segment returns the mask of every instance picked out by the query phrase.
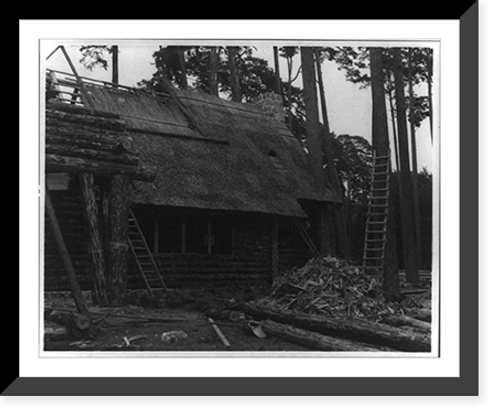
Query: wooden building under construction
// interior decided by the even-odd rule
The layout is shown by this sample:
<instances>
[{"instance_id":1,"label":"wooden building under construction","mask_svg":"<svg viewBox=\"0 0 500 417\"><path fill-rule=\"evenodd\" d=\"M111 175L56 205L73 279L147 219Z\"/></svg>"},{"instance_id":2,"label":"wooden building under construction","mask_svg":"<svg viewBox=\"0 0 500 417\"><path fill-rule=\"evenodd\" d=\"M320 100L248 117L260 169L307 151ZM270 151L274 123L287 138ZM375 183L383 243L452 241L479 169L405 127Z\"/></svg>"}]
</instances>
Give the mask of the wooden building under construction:
<instances>
[{"instance_id":1,"label":"wooden building under construction","mask_svg":"<svg viewBox=\"0 0 500 417\"><path fill-rule=\"evenodd\" d=\"M162 284L152 278L159 273L168 287L237 283L269 282L272 277L294 266L302 266L310 256L321 232L318 213L342 201L335 191L311 172L307 153L286 126L280 97L268 92L252 104L237 103L199 92L177 90L170 86L162 93L124 87L59 73L51 80L63 87L47 98L45 118L45 167L47 192L78 281L82 289L91 289L94 283L97 243L92 241L98 234L104 253L103 270L108 272L106 250L110 253L111 262L121 262L114 249L126 254L124 269L128 288L159 288ZM65 266L53 231L46 220L44 240L44 282L46 290L68 289ZM122 241L115 240L112 227L122 228ZM122 201L117 203L111 196L121 192ZM68 85L73 93L65 95L63 85ZM88 210L96 212L94 226ZM112 178L121 179L122 185L114 184ZM123 232L128 246L123 249Z\"/></svg>"}]
</instances>

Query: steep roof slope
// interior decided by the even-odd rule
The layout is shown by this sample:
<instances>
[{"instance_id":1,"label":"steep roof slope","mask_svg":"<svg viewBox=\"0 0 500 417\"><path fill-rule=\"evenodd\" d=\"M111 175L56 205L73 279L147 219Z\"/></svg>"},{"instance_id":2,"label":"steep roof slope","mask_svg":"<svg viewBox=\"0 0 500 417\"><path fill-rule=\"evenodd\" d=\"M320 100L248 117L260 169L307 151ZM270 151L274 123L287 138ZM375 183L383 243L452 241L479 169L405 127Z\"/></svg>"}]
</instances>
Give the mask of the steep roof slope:
<instances>
[{"instance_id":1,"label":"steep roof slope","mask_svg":"<svg viewBox=\"0 0 500 417\"><path fill-rule=\"evenodd\" d=\"M135 202L159 205L263 213L305 217L298 199L321 201L340 202L334 191L317 182L309 169L307 155L298 142L283 125L263 114L259 107L248 104L236 103L198 92L188 91L177 92L170 96L153 94L142 90L124 90L88 85L88 91L96 109L120 115L134 141L142 163L158 168L156 179L151 183L137 183L132 197Z\"/></svg>"}]
</instances>

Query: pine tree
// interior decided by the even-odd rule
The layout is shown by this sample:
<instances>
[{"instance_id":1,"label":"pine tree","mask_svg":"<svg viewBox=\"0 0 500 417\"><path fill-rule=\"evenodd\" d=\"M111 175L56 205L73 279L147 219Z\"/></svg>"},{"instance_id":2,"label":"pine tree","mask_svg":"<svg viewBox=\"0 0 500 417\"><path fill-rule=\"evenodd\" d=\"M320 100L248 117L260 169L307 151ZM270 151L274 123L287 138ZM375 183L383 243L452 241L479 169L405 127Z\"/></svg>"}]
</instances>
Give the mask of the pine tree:
<instances>
[{"instance_id":1,"label":"pine tree","mask_svg":"<svg viewBox=\"0 0 500 417\"><path fill-rule=\"evenodd\" d=\"M387 118L386 100L384 86L384 74L382 60L382 48L370 48L370 61L372 104L372 134L373 146L378 155L385 155L390 154L389 136ZM399 294L399 272L397 256L397 247L396 216L394 192L389 192L389 206L387 222L386 241L384 256L383 287L385 298L390 301L394 300Z\"/></svg>"},{"instance_id":2,"label":"pine tree","mask_svg":"<svg viewBox=\"0 0 500 417\"><path fill-rule=\"evenodd\" d=\"M400 193L400 207L406 277L409 282L419 282L417 259L415 229L415 222L413 204L413 187L410 170L406 109L405 98L402 61L400 48L392 48L394 67L395 87L399 149L400 159Z\"/></svg>"}]
</instances>

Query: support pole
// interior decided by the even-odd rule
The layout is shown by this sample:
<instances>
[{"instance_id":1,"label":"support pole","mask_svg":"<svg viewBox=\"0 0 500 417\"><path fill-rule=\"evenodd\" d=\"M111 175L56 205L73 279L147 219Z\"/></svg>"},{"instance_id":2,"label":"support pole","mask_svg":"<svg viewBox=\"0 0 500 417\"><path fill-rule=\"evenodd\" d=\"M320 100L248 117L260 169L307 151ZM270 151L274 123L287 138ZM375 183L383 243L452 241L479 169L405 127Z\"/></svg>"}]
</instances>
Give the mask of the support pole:
<instances>
[{"instance_id":1,"label":"support pole","mask_svg":"<svg viewBox=\"0 0 500 417\"><path fill-rule=\"evenodd\" d=\"M46 209L50 224L54 233L57 245L67 273L67 277L70 287L71 293L76 305L77 311L81 314L88 316L89 314L85 304L75 272L64 240L56 214L51 201L48 188L47 187L45 196L46 202Z\"/></svg>"},{"instance_id":2,"label":"support pole","mask_svg":"<svg viewBox=\"0 0 500 417\"><path fill-rule=\"evenodd\" d=\"M84 173L80 175L80 184L84 207L85 216L84 216L88 234L88 247L90 259L90 269L92 277L95 302L99 304L107 304L106 287L104 252L99 224L98 207L93 187L94 181L93 175L89 173Z\"/></svg>"},{"instance_id":3,"label":"support pole","mask_svg":"<svg viewBox=\"0 0 500 417\"><path fill-rule=\"evenodd\" d=\"M129 199L129 192L130 180L127 176L115 175L109 179L105 192L104 219L106 227L105 240L106 268L108 303L120 303L124 301L127 291L127 256L129 247L128 244L128 224L130 204Z\"/></svg>"}]
</instances>

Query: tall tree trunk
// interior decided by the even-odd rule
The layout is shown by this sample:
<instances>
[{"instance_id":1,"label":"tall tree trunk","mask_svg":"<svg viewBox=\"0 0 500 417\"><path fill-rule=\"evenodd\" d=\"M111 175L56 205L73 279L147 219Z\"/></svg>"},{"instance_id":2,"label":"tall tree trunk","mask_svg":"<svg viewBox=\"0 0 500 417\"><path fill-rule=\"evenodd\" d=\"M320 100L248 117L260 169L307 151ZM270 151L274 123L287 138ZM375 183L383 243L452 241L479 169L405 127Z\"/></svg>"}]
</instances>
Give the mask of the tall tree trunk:
<instances>
[{"instance_id":1,"label":"tall tree trunk","mask_svg":"<svg viewBox=\"0 0 500 417\"><path fill-rule=\"evenodd\" d=\"M116 45L112 46L112 83L117 84L119 83L119 78L118 57L118 47L119 46Z\"/></svg>"},{"instance_id":2,"label":"tall tree trunk","mask_svg":"<svg viewBox=\"0 0 500 417\"><path fill-rule=\"evenodd\" d=\"M230 78L232 94L232 101L241 102L242 97L241 96L241 89L237 70L236 59L236 53L238 48L233 46L228 46L228 57L230 73Z\"/></svg>"},{"instance_id":3,"label":"tall tree trunk","mask_svg":"<svg viewBox=\"0 0 500 417\"><path fill-rule=\"evenodd\" d=\"M293 62L291 57L287 57L288 82L287 89L287 98L288 104L287 108L288 118L288 125L289 129L293 132L293 127L292 104L292 80Z\"/></svg>"},{"instance_id":4,"label":"tall tree trunk","mask_svg":"<svg viewBox=\"0 0 500 417\"><path fill-rule=\"evenodd\" d=\"M303 80L303 92L306 116L307 145L309 153L309 160L311 170L316 179L317 183L321 185L325 184L325 176L323 168L324 158L323 150L324 146L324 133L320 125L319 119L318 102L316 86L314 56L313 48L309 47L301 47L302 76ZM319 222L321 226L319 229L319 240L318 245L322 255L332 255L332 245L331 232L333 219L328 217L329 211L325 205L318 209Z\"/></svg>"},{"instance_id":5,"label":"tall tree trunk","mask_svg":"<svg viewBox=\"0 0 500 417\"><path fill-rule=\"evenodd\" d=\"M420 269L421 262L421 235L420 216L419 201L418 178L418 165L417 158L416 135L416 131L414 119L414 102L413 91L412 68L412 48L409 48L408 57L408 67L409 89L409 108L410 122L411 136L412 158L412 176L414 196L413 202L414 204L415 226L416 249L417 257L417 264Z\"/></svg>"},{"instance_id":6,"label":"tall tree trunk","mask_svg":"<svg viewBox=\"0 0 500 417\"><path fill-rule=\"evenodd\" d=\"M309 155L310 166L313 173L319 183L324 183L322 142L322 138L319 118L317 92L316 85L313 49L310 47L301 47L302 76L303 82L303 91L306 116L307 140L307 144Z\"/></svg>"},{"instance_id":7,"label":"tall tree trunk","mask_svg":"<svg viewBox=\"0 0 500 417\"><path fill-rule=\"evenodd\" d=\"M406 277L409 282L419 282L417 260L415 230L415 226L413 210L413 195L409 157L406 108L405 103L404 83L401 53L400 48L393 48L392 51L394 63L394 70L396 94L396 103L400 160L401 169L400 176L401 192L400 205L404 255L405 263Z\"/></svg>"},{"instance_id":8,"label":"tall tree trunk","mask_svg":"<svg viewBox=\"0 0 500 417\"><path fill-rule=\"evenodd\" d=\"M185 60L184 49L182 46L177 46L177 52L181 74L181 83L180 88L183 89L187 89L188 85L187 77L187 73Z\"/></svg>"},{"instance_id":9,"label":"tall tree trunk","mask_svg":"<svg viewBox=\"0 0 500 417\"><path fill-rule=\"evenodd\" d=\"M209 82L210 90L210 94L218 96L218 84L217 79L218 63L219 59L218 54L218 47L210 47L210 74Z\"/></svg>"},{"instance_id":10,"label":"tall tree trunk","mask_svg":"<svg viewBox=\"0 0 500 417\"><path fill-rule=\"evenodd\" d=\"M328 174L328 179L333 188L338 194L341 199L345 202L343 190L334 162L332 140L330 133L328 114L321 67L320 57L320 53L318 49L314 47L314 55L319 89L323 123L322 147L324 156L324 161L326 165ZM350 247L348 241L345 212L343 208L339 207L331 211L334 216L332 228L332 241L334 236L336 236L338 243L337 245L340 252L345 258L350 259Z\"/></svg>"},{"instance_id":11,"label":"tall tree trunk","mask_svg":"<svg viewBox=\"0 0 500 417\"><path fill-rule=\"evenodd\" d=\"M276 93L280 95L282 95L282 91L280 74L279 59L278 47L273 47L274 64L275 70L275 83Z\"/></svg>"},{"instance_id":12,"label":"tall tree trunk","mask_svg":"<svg viewBox=\"0 0 500 417\"><path fill-rule=\"evenodd\" d=\"M346 245L348 249L348 259L352 258L352 235L351 212L351 189L352 177L351 170L349 166L347 166L347 170L346 193L344 201L344 214L346 229Z\"/></svg>"},{"instance_id":13,"label":"tall tree trunk","mask_svg":"<svg viewBox=\"0 0 500 417\"><path fill-rule=\"evenodd\" d=\"M396 120L396 114L394 106L394 100L393 93L394 91L392 87L389 90L389 101L390 105L391 121L393 134L393 138L395 154L396 169L398 173L400 170L399 156L398 145L397 141L398 141L397 135ZM389 72L389 76L390 78L390 74Z\"/></svg>"},{"instance_id":14,"label":"tall tree trunk","mask_svg":"<svg viewBox=\"0 0 500 417\"><path fill-rule=\"evenodd\" d=\"M390 155L390 147L387 117L386 100L384 86L384 74L381 48L370 48L370 61L372 104L372 130L373 146L377 154L382 155ZM385 298L389 301L393 300L399 295L400 289L398 260L397 257L397 239L395 209L395 200L390 191L388 200L389 207L387 219L386 242L384 254L383 289Z\"/></svg>"},{"instance_id":15,"label":"tall tree trunk","mask_svg":"<svg viewBox=\"0 0 500 417\"><path fill-rule=\"evenodd\" d=\"M127 270L128 238L129 198L129 193L130 181L127 176L115 175L109 179L105 185L103 210L105 226L105 243L107 284L106 288L108 301L110 303L119 304L124 302L127 291Z\"/></svg>"},{"instance_id":16,"label":"tall tree trunk","mask_svg":"<svg viewBox=\"0 0 500 417\"><path fill-rule=\"evenodd\" d=\"M431 48L426 49L426 65L427 69L426 74L428 90L429 108L430 133L431 144L433 140L433 112L432 89L433 65L433 52Z\"/></svg>"},{"instance_id":17,"label":"tall tree trunk","mask_svg":"<svg viewBox=\"0 0 500 417\"><path fill-rule=\"evenodd\" d=\"M100 226L99 221L99 213L98 206L94 191L94 180L93 175L87 172L80 174L80 185L83 201L85 214L84 218L86 224L88 240L88 248L90 260L90 272L93 284L93 294L95 303L100 304L107 304L105 268L104 252Z\"/></svg>"},{"instance_id":18,"label":"tall tree trunk","mask_svg":"<svg viewBox=\"0 0 500 417\"><path fill-rule=\"evenodd\" d=\"M320 56L320 52L318 48L314 48L315 55L316 69L317 73L319 90L320 94L320 98L322 114L323 124L329 134L330 132L329 121L326 102L326 98L325 96L323 79L322 74Z\"/></svg>"}]
</instances>

